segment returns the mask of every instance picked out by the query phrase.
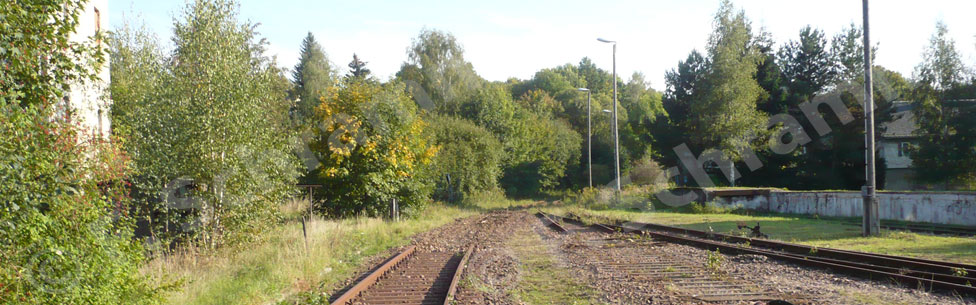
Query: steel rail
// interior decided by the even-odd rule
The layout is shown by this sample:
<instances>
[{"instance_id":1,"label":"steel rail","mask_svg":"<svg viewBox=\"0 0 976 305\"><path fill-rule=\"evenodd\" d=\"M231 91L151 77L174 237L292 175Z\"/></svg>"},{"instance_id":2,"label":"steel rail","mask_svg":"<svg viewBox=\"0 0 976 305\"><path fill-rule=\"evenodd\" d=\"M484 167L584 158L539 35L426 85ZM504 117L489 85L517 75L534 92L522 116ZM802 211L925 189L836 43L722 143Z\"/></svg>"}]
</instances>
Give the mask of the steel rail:
<instances>
[{"instance_id":1,"label":"steel rail","mask_svg":"<svg viewBox=\"0 0 976 305\"><path fill-rule=\"evenodd\" d=\"M547 214L540 211L535 214L546 222L548 226L560 232L567 232L567 229L561 225L553 219Z\"/></svg>"},{"instance_id":2,"label":"steel rail","mask_svg":"<svg viewBox=\"0 0 976 305\"><path fill-rule=\"evenodd\" d=\"M455 272L453 277L444 302L444 305L448 305L452 304L455 297L456 291L465 267L469 258L474 250L474 245L470 245L465 252Z\"/></svg>"},{"instance_id":3,"label":"steel rail","mask_svg":"<svg viewBox=\"0 0 976 305\"><path fill-rule=\"evenodd\" d=\"M343 305L348 304L374 284L386 273L395 267L413 253L417 247L414 246L410 246L400 253L392 257L344 293L331 304L334 305Z\"/></svg>"},{"instance_id":4,"label":"steel rail","mask_svg":"<svg viewBox=\"0 0 976 305\"><path fill-rule=\"evenodd\" d=\"M706 232L654 224L637 223L641 228L631 228L615 224L592 224L591 226L606 232L625 232L649 235L658 239L734 254L756 254L811 267L827 268L848 274L872 279L881 278L889 278L910 285L919 285L923 287L949 290L968 295L976 295L976 288L970 285L976 283L976 279L970 276L958 276L974 269L969 265L884 255L877 255L861 252L813 247ZM568 222L586 225L578 219L568 218L556 215L545 215ZM927 270L949 271L949 274L927 271Z\"/></svg>"}]
</instances>

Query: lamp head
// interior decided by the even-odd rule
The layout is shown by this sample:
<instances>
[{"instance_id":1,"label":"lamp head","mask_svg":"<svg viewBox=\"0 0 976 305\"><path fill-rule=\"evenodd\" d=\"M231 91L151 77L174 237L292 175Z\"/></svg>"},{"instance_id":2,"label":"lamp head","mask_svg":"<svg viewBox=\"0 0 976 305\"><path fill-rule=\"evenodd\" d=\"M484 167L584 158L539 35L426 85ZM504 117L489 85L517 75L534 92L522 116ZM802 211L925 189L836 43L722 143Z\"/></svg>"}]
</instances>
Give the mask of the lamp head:
<instances>
[{"instance_id":1,"label":"lamp head","mask_svg":"<svg viewBox=\"0 0 976 305\"><path fill-rule=\"evenodd\" d=\"M616 41L613 41L602 38L597 38L598 41L605 43L614 43L615 45Z\"/></svg>"},{"instance_id":2,"label":"lamp head","mask_svg":"<svg viewBox=\"0 0 976 305\"><path fill-rule=\"evenodd\" d=\"M586 92L591 91L587 88L578 88L577 90L582 92Z\"/></svg>"}]
</instances>

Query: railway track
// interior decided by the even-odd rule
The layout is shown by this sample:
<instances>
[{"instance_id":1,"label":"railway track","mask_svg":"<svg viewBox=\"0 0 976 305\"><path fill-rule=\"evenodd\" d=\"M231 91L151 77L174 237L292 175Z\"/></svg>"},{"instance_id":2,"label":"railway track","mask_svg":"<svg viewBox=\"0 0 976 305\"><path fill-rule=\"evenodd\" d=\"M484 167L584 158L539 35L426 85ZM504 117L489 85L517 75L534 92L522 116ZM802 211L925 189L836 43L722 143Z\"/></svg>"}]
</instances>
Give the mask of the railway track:
<instances>
[{"instance_id":1,"label":"railway track","mask_svg":"<svg viewBox=\"0 0 976 305\"><path fill-rule=\"evenodd\" d=\"M800 265L828 269L832 271L875 280L893 280L909 286L953 292L961 295L976 296L976 266L963 264L835 249L814 247L761 239L756 239L647 223L628 223L624 224L602 220L605 223L585 224L576 216L566 217L548 214L541 215L555 223L568 223L588 226L606 232L625 232L649 236L655 240L679 243L729 254L749 254L760 255Z\"/></svg>"},{"instance_id":2,"label":"railway track","mask_svg":"<svg viewBox=\"0 0 976 305\"><path fill-rule=\"evenodd\" d=\"M659 282L664 284L665 289L676 292L681 295L709 303L718 302L773 301L791 300L790 304L808 304L812 300L807 297L770 291L751 282L740 280L735 275L716 272L685 257L678 257L659 248L663 242L642 238L633 239L618 237L589 239L584 241L589 249L599 249L600 255L588 262L599 273L612 275L613 280L623 285L637 285L643 282ZM558 232L577 232L586 231L587 226L601 231L611 232L612 229L584 225L578 222L540 212L536 214L547 226Z\"/></svg>"},{"instance_id":3,"label":"railway track","mask_svg":"<svg viewBox=\"0 0 976 305\"><path fill-rule=\"evenodd\" d=\"M474 251L472 246L462 253L440 252L424 252L417 250L413 245L403 251L391 257L362 277L355 284L337 293L331 304L336 305L361 304L411 304L434 305L450 304L453 300L461 274L470 255Z\"/></svg>"}]
</instances>

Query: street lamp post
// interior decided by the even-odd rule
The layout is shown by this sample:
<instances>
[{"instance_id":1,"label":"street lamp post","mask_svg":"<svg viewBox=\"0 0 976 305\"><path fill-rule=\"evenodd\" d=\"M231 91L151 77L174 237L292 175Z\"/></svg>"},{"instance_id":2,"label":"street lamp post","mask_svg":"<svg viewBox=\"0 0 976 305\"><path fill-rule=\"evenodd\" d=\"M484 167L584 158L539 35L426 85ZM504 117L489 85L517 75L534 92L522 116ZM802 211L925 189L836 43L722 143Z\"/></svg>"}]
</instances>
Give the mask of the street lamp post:
<instances>
[{"instance_id":1,"label":"street lamp post","mask_svg":"<svg viewBox=\"0 0 976 305\"><path fill-rule=\"evenodd\" d=\"M617 100L617 89L616 66L616 48L617 44L616 41L607 40L599 37L597 40L604 43L609 43L613 45L613 68L612 72L613 82L613 105L612 112L613 128L614 140L615 162L615 173L616 177L615 182L615 188L618 194L621 190L619 156L619 141L617 107L618 109Z\"/></svg>"},{"instance_id":2,"label":"street lamp post","mask_svg":"<svg viewBox=\"0 0 976 305\"><path fill-rule=\"evenodd\" d=\"M588 167L589 187L592 188L593 187L592 178L592 154L591 143L592 139L591 132L591 93L589 89L585 88L578 88L578 90L587 93L587 147Z\"/></svg>"}]
</instances>

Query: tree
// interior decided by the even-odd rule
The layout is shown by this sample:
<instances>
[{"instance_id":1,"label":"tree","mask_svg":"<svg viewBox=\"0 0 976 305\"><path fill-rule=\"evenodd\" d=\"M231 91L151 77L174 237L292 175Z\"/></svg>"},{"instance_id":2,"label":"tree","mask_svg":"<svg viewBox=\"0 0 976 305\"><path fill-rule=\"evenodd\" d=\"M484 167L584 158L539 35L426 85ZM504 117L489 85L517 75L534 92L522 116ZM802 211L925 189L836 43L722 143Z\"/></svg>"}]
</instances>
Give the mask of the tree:
<instances>
[{"instance_id":1,"label":"tree","mask_svg":"<svg viewBox=\"0 0 976 305\"><path fill-rule=\"evenodd\" d=\"M413 41L408 51L408 60L397 74L398 79L416 82L429 96L435 107L443 113L456 113L460 99L473 90L479 88L484 81L475 72L472 65L463 58L463 49L454 36L449 33L436 30L424 29Z\"/></svg>"},{"instance_id":2,"label":"tree","mask_svg":"<svg viewBox=\"0 0 976 305\"><path fill-rule=\"evenodd\" d=\"M823 32L818 29L812 29L809 25L800 30L800 41L790 41L780 49L778 58L785 81L789 82L791 106L810 100L834 81L835 75L834 59L828 48L828 43L824 36Z\"/></svg>"},{"instance_id":3,"label":"tree","mask_svg":"<svg viewBox=\"0 0 976 305\"><path fill-rule=\"evenodd\" d=\"M831 45L831 51L837 63L837 76L839 82L857 82L858 79L863 79L864 67L864 57L863 32L861 28L852 23L833 38ZM877 47L872 47L872 63L877 51Z\"/></svg>"},{"instance_id":4,"label":"tree","mask_svg":"<svg viewBox=\"0 0 976 305\"><path fill-rule=\"evenodd\" d=\"M301 54L299 60L292 73L292 77L294 85L292 96L297 102L291 111L294 119L300 124L306 123L313 114L313 109L321 102L323 97L336 81L336 74L327 56L310 31L302 41Z\"/></svg>"},{"instance_id":5,"label":"tree","mask_svg":"<svg viewBox=\"0 0 976 305\"><path fill-rule=\"evenodd\" d=\"M127 140L132 137L133 126L139 119L138 107L149 99L156 98L162 90L162 81L165 77L164 55L155 36L151 35L146 27L134 28L128 23L124 23L122 27L110 33L108 41L109 55L112 63L110 66L111 84L108 91L113 99L110 115L112 124L112 134Z\"/></svg>"},{"instance_id":6,"label":"tree","mask_svg":"<svg viewBox=\"0 0 976 305\"><path fill-rule=\"evenodd\" d=\"M159 84L149 86L158 92L145 96L130 96L137 99L121 102L132 106L133 115L118 118L133 129L125 148L132 153L137 177L133 182L138 193L147 194L145 201L156 226L153 230L157 237L174 237L185 234L193 241L199 241L208 247L246 241L253 232L271 224L277 216L277 205L293 193L299 164L291 151L294 134L290 132L283 72L264 53L264 42L257 39L253 25L238 23L235 3L221 0L200 0L188 4L183 14L174 23L174 50L165 64ZM179 190L195 200L191 207L175 206L168 196ZM117 83L121 85L147 80L131 79ZM120 79L140 75L118 75L113 78ZM118 48L120 54L128 53L125 46ZM181 232L179 224L186 224L186 230Z\"/></svg>"},{"instance_id":7,"label":"tree","mask_svg":"<svg viewBox=\"0 0 976 305\"><path fill-rule=\"evenodd\" d=\"M974 92L965 83L966 68L963 64L954 42L948 35L948 28L941 21L936 24L936 29L923 55L923 61L915 70L916 87L913 91L914 113L918 126L919 143L913 150L913 165L917 181L930 184L943 183L946 189L953 183L972 183L976 177L975 163L976 155L973 151L976 146L971 120L976 111L971 103L957 101L962 97L972 97Z\"/></svg>"},{"instance_id":8,"label":"tree","mask_svg":"<svg viewBox=\"0 0 976 305\"><path fill-rule=\"evenodd\" d=\"M662 95L651 87L649 83L641 73L635 72L629 81L620 87L619 101L620 105L626 112L626 125L621 130L628 128L628 132L622 133L621 144L633 161L643 158L652 149L651 144L654 139L651 129L657 118L665 113L662 103Z\"/></svg>"},{"instance_id":9,"label":"tree","mask_svg":"<svg viewBox=\"0 0 976 305\"><path fill-rule=\"evenodd\" d=\"M0 71L0 142L0 199L0 284L0 302L10 304L141 304L159 301L155 287L140 275L139 267L143 259L141 244L132 237L132 219L128 213L129 202L124 185L129 173L125 155L116 145L95 139L86 140L82 130L57 109L67 91L73 87L91 85L104 65L105 52L96 40L102 38L103 32L82 41L70 39L69 35L76 32L86 2L62 0L37 2L6 2L0 6Z\"/></svg>"},{"instance_id":10,"label":"tree","mask_svg":"<svg viewBox=\"0 0 976 305\"><path fill-rule=\"evenodd\" d=\"M656 121L654 129L655 139L654 146L662 149L663 164L670 166L679 165L679 160L673 153L669 153L671 149L681 144L688 144L692 146L698 144L689 142L690 134L695 127L692 123L692 114L691 105L704 95L704 81L710 67L708 60L697 51L693 49L685 60L679 61L678 66L665 74L666 90L663 97L662 104L665 112Z\"/></svg>"},{"instance_id":11,"label":"tree","mask_svg":"<svg viewBox=\"0 0 976 305\"><path fill-rule=\"evenodd\" d=\"M406 214L416 215L421 212L430 195L433 185L425 175L438 149L425 131L427 124L421 118L417 106L406 93L406 87L397 81L383 85L348 78L342 85L333 88L325 101L316 108L316 120L322 128L316 129L316 137L310 146L321 163L317 171L317 182L326 186L316 193L322 201L315 208L326 215L340 217L358 215L381 216L394 198Z\"/></svg>"},{"instance_id":12,"label":"tree","mask_svg":"<svg viewBox=\"0 0 976 305\"><path fill-rule=\"evenodd\" d=\"M365 67L368 62L361 61L355 53L354 53L352 61L347 65L351 70L348 76L359 79L367 79L371 73L370 69L366 68Z\"/></svg>"},{"instance_id":13,"label":"tree","mask_svg":"<svg viewBox=\"0 0 976 305\"><path fill-rule=\"evenodd\" d=\"M715 17L714 28L708 43L708 51L710 67L704 81L702 100L691 105L691 110L699 115L694 118L695 126L692 139L724 152L731 158L736 159L740 158L740 152L752 145L753 140L764 132L766 119L765 115L757 110L757 101L764 92L754 78L761 59L760 54L751 42L753 38L750 24L743 11L735 12L730 1L724 1Z\"/></svg>"},{"instance_id":14,"label":"tree","mask_svg":"<svg viewBox=\"0 0 976 305\"><path fill-rule=\"evenodd\" d=\"M432 177L435 182L433 198L450 202L458 202L478 193L495 191L498 187L498 180L502 173L503 150L501 144L491 132L465 119L433 115L430 120L429 132L433 134L432 143L440 148L432 163Z\"/></svg>"}]
</instances>

